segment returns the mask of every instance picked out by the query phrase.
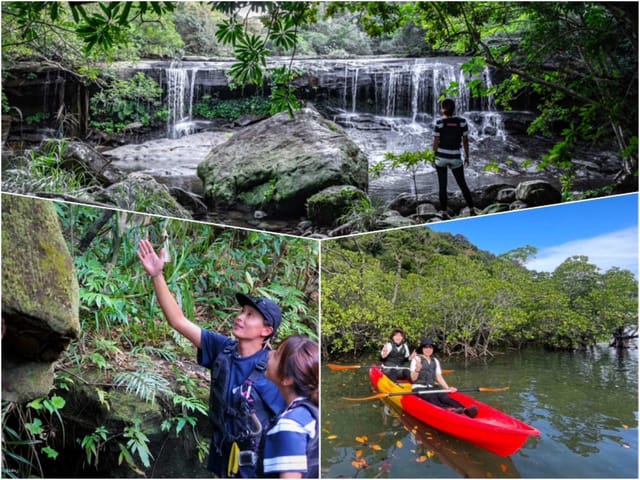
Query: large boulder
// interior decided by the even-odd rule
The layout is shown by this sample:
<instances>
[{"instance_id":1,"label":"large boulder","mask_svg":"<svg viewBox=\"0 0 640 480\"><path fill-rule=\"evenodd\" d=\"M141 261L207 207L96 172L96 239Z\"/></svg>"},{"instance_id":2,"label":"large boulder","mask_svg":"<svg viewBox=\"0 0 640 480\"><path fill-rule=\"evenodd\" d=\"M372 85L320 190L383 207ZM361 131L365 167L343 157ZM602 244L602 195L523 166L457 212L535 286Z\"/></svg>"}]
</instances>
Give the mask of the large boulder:
<instances>
[{"instance_id":1,"label":"large boulder","mask_svg":"<svg viewBox=\"0 0 640 480\"><path fill-rule=\"evenodd\" d=\"M171 194L169 188L165 185L157 182L154 178L147 174L134 172L121 181L96 194L96 200L117 206L122 209L173 217L191 219L191 213L178 202Z\"/></svg>"},{"instance_id":2,"label":"large boulder","mask_svg":"<svg viewBox=\"0 0 640 480\"><path fill-rule=\"evenodd\" d=\"M287 113L282 113L246 128L223 144L213 148L198 168L198 174L204 185L206 202L214 206L231 206L265 210L284 215L304 215L305 201L312 195L330 186L339 185L351 185L366 191L368 183L368 161L357 145L348 138L340 126L324 118L316 110L304 109L291 118Z\"/></svg>"},{"instance_id":3,"label":"large boulder","mask_svg":"<svg viewBox=\"0 0 640 480\"><path fill-rule=\"evenodd\" d=\"M2 321L3 325L2 350L2 395L5 400L23 402L48 394L53 382L53 364L71 341L77 337L80 331L79 316L79 289L73 263L62 234L53 202L3 194L2 199Z\"/></svg>"}]
</instances>

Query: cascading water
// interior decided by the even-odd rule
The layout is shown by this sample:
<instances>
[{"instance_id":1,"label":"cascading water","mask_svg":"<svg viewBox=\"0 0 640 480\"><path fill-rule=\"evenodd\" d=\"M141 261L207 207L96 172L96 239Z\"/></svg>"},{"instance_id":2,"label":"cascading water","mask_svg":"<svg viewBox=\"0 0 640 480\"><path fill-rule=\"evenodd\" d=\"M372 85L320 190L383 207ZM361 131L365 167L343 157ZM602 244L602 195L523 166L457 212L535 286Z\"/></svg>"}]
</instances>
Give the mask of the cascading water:
<instances>
[{"instance_id":1,"label":"cascading water","mask_svg":"<svg viewBox=\"0 0 640 480\"><path fill-rule=\"evenodd\" d=\"M490 151L505 145L507 138L503 125L503 114L497 110L492 95L475 99L471 94L469 83L474 80L481 80L485 89L490 90L492 86L489 69L476 77L471 77L461 69L462 60L454 57L397 61L391 60L367 61L356 61L333 73L338 76L341 70L342 104L337 106L334 120L345 128L347 133L367 154L371 166L385 161L385 154L389 152L397 153L429 149L433 141L433 124L440 115L440 99L444 96L452 98L456 101L456 114L465 117L468 122L475 168L481 167L480 158L491 158ZM390 184L395 184L400 189L406 188L406 172L396 169L385 173L385 177L371 182L370 193L385 192L382 196L389 197ZM429 185L422 185L427 190L433 190L432 167L426 165L421 168Z\"/></svg>"},{"instance_id":2,"label":"cascading water","mask_svg":"<svg viewBox=\"0 0 640 480\"><path fill-rule=\"evenodd\" d=\"M192 133L193 129L192 119L193 111L193 102L198 68L194 67L189 69L181 67L174 62L172 62L171 66L165 70L167 86L166 90L167 94L167 106L168 110L167 131L168 138L175 139L187 134Z\"/></svg>"},{"instance_id":3,"label":"cascading water","mask_svg":"<svg viewBox=\"0 0 640 480\"><path fill-rule=\"evenodd\" d=\"M297 81L300 95L344 127L346 133L368 157L370 167L385 161L385 154L429 150L433 142L433 123L439 115L439 97L453 85L458 87L456 93L450 93L457 103L457 114L467 118L471 136L471 164L467 172L467 180L472 189L496 181L496 174L484 167L503 158L515 159L511 165L530 157L514 147L513 139L508 139L502 126L504 113L497 110L492 97L472 98L468 85L473 80L480 79L487 90L493 87L488 69L477 77L470 77L461 70L464 59L452 57L439 57L431 59L364 58L340 60L295 60L292 66L303 73ZM167 136L194 148L200 140L200 135L193 135L187 139L180 139L184 134L209 129L206 121L193 118L193 106L203 95L212 98L234 98L238 91L231 91L227 74L233 62L185 61L146 67L160 70L168 109ZM383 178L370 178L369 191L370 196L387 200L414 187L409 173L401 168L386 170ZM434 168L423 164L418 171L419 192L430 192L437 190ZM163 144L162 155L171 164L180 165L186 162L184 154ZM289 59L274 59L269 68L290 63ZM190 156L194 166L205 157L193 152ZM205 153L211 146L208 136L200 149ZM508 174L519 172L509 167ZM158 162L153 157L149 163Z\"/></svg>"}]
</instances>

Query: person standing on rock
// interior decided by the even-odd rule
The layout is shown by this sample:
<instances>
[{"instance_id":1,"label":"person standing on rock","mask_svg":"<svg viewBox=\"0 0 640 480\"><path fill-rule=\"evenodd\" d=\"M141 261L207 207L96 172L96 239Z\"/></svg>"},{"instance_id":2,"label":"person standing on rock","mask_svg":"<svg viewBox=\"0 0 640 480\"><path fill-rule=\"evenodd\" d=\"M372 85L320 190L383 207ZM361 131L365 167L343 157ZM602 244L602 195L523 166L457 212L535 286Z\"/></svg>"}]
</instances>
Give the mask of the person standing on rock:
<instances>
[{"instance_id":1,"label":"person standing on rock","mask_svg":"<svg viewBox=\"0 0 640 480\"><path fill-rule=\"evenodd\" d=\"M450 168L470 210L470 215L475 215L472 196L464 178L463 162L460 149L464 146L464 165L469 166L469 151L468 128L467 122L464 118L455 116L455 101L447 97L441 104L441 111L444 116L436 121L434 134L433 151L435 155L435 167L437 172L439 188L440 217L447 218L447 184L448 168Z\"/></svg>"},{"instance_id":2,"label":"person standing on rock","mask_svg":"<svg viewBox=\"0 0 640 480\"><path fill-rule=\"evenodd\" d=\"M270 351L269 341L275 334L281 321L281 311L278 305L269 299L253 297L239 293L235 295L242 309L234 321L233 332L235 339L201 328L186 318L169 289L163 275L165 261L164 248L158 256L149 240L140 240L137 255L145 270L151 278L158 302L170 325L192 343L197 349L197 362L211 370L209 413L213 428L208 465L208 469L221 478L252 478L256 476L263 429L287 406L276 385L265 377Z\"/></svg>"}]
</instances>

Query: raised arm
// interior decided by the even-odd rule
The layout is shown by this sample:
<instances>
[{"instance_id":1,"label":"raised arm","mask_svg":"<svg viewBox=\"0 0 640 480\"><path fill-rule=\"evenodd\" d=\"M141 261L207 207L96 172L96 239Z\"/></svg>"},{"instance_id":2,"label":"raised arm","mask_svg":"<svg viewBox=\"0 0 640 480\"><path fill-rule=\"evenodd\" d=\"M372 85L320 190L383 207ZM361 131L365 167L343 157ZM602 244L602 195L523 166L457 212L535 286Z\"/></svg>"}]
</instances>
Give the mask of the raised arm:
<instances>
[{"instance_id":1,"label":"raised arm","mask_svg":"<svg viewBox=\"0 0 640 480\"><path fill-rule=\"evenodd\" d=\"M154 289L160 306L170 325L177 331L189 340L199 349L201 345L201 328L186 318L169 289L163 275L163 269L164 263L162 251L160 257L156 254L151 243L147 240L140 240L137 254L146 272L151 276Z\"/></svg>"}]
</instances>

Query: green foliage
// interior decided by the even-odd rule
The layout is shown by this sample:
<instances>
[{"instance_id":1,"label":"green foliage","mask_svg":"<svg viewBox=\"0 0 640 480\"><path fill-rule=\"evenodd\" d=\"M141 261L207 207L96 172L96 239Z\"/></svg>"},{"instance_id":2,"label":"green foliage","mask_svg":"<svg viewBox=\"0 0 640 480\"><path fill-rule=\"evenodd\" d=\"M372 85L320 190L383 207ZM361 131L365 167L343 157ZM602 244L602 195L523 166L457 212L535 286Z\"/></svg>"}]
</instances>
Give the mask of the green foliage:
<instances>
[{"instance_id":1,"label":"green foliage","mask_svg":"<svg viewBox=\"0 0 640 480\"><path fill-rule=\"evenodd\" d=\"M174 332L163 317L147 276L136 255L139 239L147 238L160 248L164 243L165 233L172 260L164 266L165 278L186 316L204 327L225 334L230 334L239 308L234 294L241 292L273 298L283 309L283 320L278 339L293 333L303 333L318 339L318 308L311 295L318 290L317 243L307 240L217 227L210 225L96 209L71 204L55 203L64 236L75 262L81 294L80 301L81 338L71 344L61 361L66 373L58 376L56 394L33 401L27 407L3 402L3 472L6 476L27 477L31 475L43 476L38 463L44 457L56 457L66 431L78 431L72 418L59 415L68 395L76 395L74 384L88 390L104 410L116 410L114 403L119 396L103 389L105 384L116 390L133 394L149 402L160 402L166 415L163 429L197 446L194 452L203 461L208 453L208 438L200 438L197 425L207 411L208 385L183 366L192 364L193 346ZM116 449L119 461L141 476L152 461L147 437L141 423L134 422L118 432L108 423L87 429L83 423L82 433L64 446L65 455L74 445L87 464L96 467L109 456L103 453Z\"/></svg>"},{"instance_id":2,"label":"green foliage","mask_svg":"<svg viewBox=\"0 0 640 480\"><path fill-rule=\"evenodd\" d=\"M478 250L461 237L435 233L422 228L334 240L323 251L323 317L322 325L323 347L329 355L359 354L378 350L393 328L403 327L411 343L426 335L439 338L443 353L471 357L492 355L492 349L520 346L535 342L554 348L581 348L611 339L615 332L624 327L634 327L637 321L637 282L631 272L615 269L602 273L584 257L569 258L550 275L529 271L524 266L536 252L532 247L524 247L497 257Z\"/></svg>"},{"instance_id":3,"label":"green foliage","mask_svg":"<svg viewBox=\"0 0 640 480\"><path fill-rule=\"evenodd\" d=\"M59 142L55 141L38 150L29 150L24 161L24 167L3 172L2 184L5 190L20 194L55 193L74 195L81 197L86 192L98 187L99 183L83 171L79 170L69 170L65 164L64 157L67 144L63 141Z\"/></svg>"},{"instance_id":4,"label":"green foliage","mask_svg":"<svg viewBox=\"0 0 640 480\"><path fill-rule=\"evenodd\" d=\"M2 474L12 478L24 478L36 474L43 476L42 466L39 460L40 454L54 460L58 457L58 451L52 446L59 428L62 434L63 442L65 437L65 426L60 412L66 405L65 399L58 395L53 394L46 397L39 397L24 405L6 401L2 401L2 448L3 452L2 465Z\"/></svg>"},{"instance_id":5,"label":"green foliage","mask_svg":"<svg viewBox=\"0 0 640 480\"><path fill-rule=\"evenodd\" d=\"M194 106L194 110L196 114L207 119L222 118L230 120L235 120L246 114L257 115L269 115L271 108L271 104L268 98L256 96L245 98L222 100L215 99L208 95L204 95Z\"/></svg>"},{"instance_id":6,"label":"green foliage","mask_svg":"<svg viewBox=\"0 0 640 480\"><path fill-rule=\"evenodd\" d=\"M168 380L159 374L149 370L149 365L141 362L135 365L136 370L119 372L114 376L114 386L122 388L127 392L133 393L138 397L148 402L153 403L158 394L167 394L171 391Z\"/></svg>"},{"instance_id":7,"label":"green foliage","mask_svg":"<svg viewBox=\"0 0 640 480\"><path fill-rule=\"evenodd\" d=\"M146 77L143 72L138 72L129 80L117 80L112 82L104 89L91 97L90 108L94 126L117 131L123 130L129 123L138 122L148 126L161 106L162 90L155 80Z\"/></svg>"},{"instance_id":8,"label":"green foliage","mask_svg":"<svg viewBox=\"0 0 640 480\"><path fill-rule=\"evenodd\" d=\"M349 231L340 230L342 234L364 232L374 230L376 225L377 220L384 210L382 207L373 204L369 198L361 198L352 203L347 213L343 215L338 219L338 223L344 227L345 225L349 226Z\"/></svg>"},{"instance_id":9,"label":"green foliage","mask_svg":"<svg viewBox=\"0 0 640 480\"><path fill-rule=\"evenodd\" d=\"M317 13L317 6L304 2L276 2L255 4L251 3L235 2L231 4L217 5L228 14L229 18L219 23L216 38L223 44L233 46L237 62L229 69L233 80L241 85L251 84L263 87L266 78L267 60L269 53L268 43L287 52L291 51L291 57L295 56L295 48L299 40L299 28L315 20ZM272 73L271 84L271 113L286 111L291 115L300 107L291 83L295 75L290 64ZM262 21L266 30L264 34L255 33L248 30L248 25L240 16L240 11L246 7L251 11L264 13Z\"/></svg>"},{"instance_id":10,"label":"green foliage","mask_svg":"<svg viewBox=\"0 0 640 480\"><path fill-rule=\"evenodd\" d=\"M153 458L148 448L149 439L140 428L140 420L135 420L133 426L125 427L124 432L124 437L127 441L126 446L119 444L121 451L118 461L120 465L124 459L130 464L135 463L132 456L137 455L144 466L145 467L150 467L150 460Z\"/></svg>"},{"instance_id":11,"label":"green foliage","mask_svg":"<svg viewBox=\"0 0 640 480\"><path fill-rule=\"evenodd\" d=\"M86 436L79 442L85 453L87 463L91 465L97 466L99 461L99 451L103 443L107 441L107 430L104 426L100 426L91 434Z\"/></svg>"},{"instance_id":12,"label":"green foliage","mask_svg":"<svg viewBox=\"0 0 640 480\"><path fill-rule=\"evenodd\" d=\"M397 168L401 168L411 173L416 198L418 194L417 181L417 175L418 171L423 164L432 163L435 161L435 154L432 150L428 149L427 150L414 152L403 152L400 154L396 154L389 152L385 154L385 160L391 163L388 166L382 162L370 168L370 173L375 177L380 177L388 167L393 169Z\"/></svg>"}]
</instances>

